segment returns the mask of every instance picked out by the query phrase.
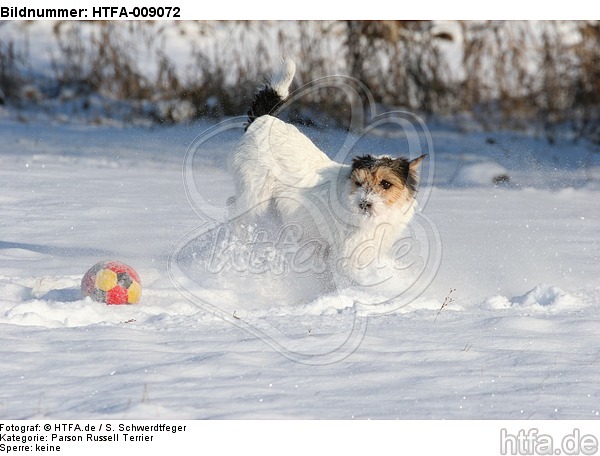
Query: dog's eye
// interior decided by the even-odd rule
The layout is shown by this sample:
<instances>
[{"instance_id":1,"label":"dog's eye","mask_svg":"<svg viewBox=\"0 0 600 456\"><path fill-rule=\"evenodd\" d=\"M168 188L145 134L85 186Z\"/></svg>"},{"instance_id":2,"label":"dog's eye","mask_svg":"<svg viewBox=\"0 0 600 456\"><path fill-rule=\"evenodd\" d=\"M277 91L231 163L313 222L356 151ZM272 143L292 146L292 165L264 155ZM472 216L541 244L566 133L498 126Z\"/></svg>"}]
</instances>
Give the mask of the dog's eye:
<instances>
[{"instance_id":1,"label":"dog's eye","mask_svg":"<svg viewBox=\"0 0 600 456\"><path fill-rule=\"evenodd\" d=\"M386 190L389 189L392 185L389 181L385 180L382 180L380 183L381 187Z\"/></svg>"},{"instance_id":2,"label":"dog's eye","mask_svg":"<svg viewBox=\"0 0 600 456\"><path fill-rule=\"evenodd\" d=\"M361 187L362 185L362 183L358 181L354 181L355 186L357 187Z\"/></svg>"}]
</instances>

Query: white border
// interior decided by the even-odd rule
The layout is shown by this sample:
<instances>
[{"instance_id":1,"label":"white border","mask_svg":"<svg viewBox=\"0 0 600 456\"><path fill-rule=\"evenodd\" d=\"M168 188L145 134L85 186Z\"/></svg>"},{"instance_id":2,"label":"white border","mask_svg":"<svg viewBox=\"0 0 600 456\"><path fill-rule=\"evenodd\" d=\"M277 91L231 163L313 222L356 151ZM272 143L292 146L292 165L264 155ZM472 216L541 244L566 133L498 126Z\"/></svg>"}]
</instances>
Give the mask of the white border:
<instances>
[{"instance_id":1,"label":"white border","mask_svg":"<svg viewBox=\"0 0 600 456\"><path fill-rule=\"evenodd\" d=\"M499 2L477 2L470 0L437 0L419 1L375 0L347 2L324 2L320 0L305 0L285 2L281 0L234 0L219 2L189 1L185 0L82 0L78 1L52 0L47 1L35 0L8 0L1 6L37 8L76 8L109 7L177 6L181 8L181 20L346 20L350 19L379 20L479 20L484 19L517 20L529 19L542 20L585 20L598 18L598 8L592 0L572 0L568 2L528 2L521 0L506 0Z\"/></svg>"},{"instance_id":2,"label":"white border","mask_svg":"<svg viewBox=\"0 0 600 456\"><path fill-rule=\"evenodd\" d=\"M4 433L8 424L23 426L39 426L35 432L9 432L11 434L44 436L47 445L60 445L60 456L100 455L129 456L133 454L226 455L262 456L277 455L332 455L351 456L424 455L473 456L510 454L527 455L550 454L554 455L583 454L589 455L598 454L598 440L600 436L600 421L497 421L321 421L317 420L291 421L280 420L244 421L142 420L101 420L63 420L1 421ZM175 426L185 430L174 433L166 431L117 431L120 425L130 429L134 426ZM83 442L51 442L51 434L67 436L83 436ZM88 434L98 436L119 436L118 441L86 442ZM141 436L147 441L131 441L132 436ZM20 443L2 442L13 446ZM552 446L549 454L548 438ZM124 441L126 432L130 441ZM595 441L595 448L589 445ZM87 428L96 427L90 432Z\"/></svg>"}]
</instances>

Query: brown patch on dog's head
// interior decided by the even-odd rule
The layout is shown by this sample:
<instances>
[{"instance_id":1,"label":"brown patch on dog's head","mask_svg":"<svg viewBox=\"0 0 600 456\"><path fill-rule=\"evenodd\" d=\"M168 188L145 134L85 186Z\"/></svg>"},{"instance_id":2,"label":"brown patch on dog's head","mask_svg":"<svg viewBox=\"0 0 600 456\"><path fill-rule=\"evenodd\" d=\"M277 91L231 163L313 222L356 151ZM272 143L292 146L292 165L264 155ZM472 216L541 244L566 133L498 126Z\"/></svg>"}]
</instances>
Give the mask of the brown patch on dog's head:
<instances>
[{"instance_id":1,"label":"brown patch on dog's head","mask_svg":"<svg viewBox=\"0 0 600 456\"><path fill-rule=\"evenodd\" d=\"M354 158L350 177L352 194L360 189L367 195L376 195L389 207L399 204L403 204L412 200L417 192L418 182L418 167L426 155L421 156L410 161L403 157L393 159L389 157L374 157L369 155ZM366 197L358 205L365 212L370 212L371 204Z\"/></svg>"}]
</instances>

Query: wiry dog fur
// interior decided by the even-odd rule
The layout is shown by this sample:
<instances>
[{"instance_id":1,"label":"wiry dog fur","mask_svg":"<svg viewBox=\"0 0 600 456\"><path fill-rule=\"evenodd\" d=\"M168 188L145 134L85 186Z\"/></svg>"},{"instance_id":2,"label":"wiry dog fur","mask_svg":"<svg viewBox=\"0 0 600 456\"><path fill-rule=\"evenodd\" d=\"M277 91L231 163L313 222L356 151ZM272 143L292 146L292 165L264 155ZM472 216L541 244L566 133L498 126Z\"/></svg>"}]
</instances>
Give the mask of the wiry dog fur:
<instances>
[{"instance_id":1,"label":"wiry dog fur","mask_svg":"<svg viewBox=\"0 0 600 456\"><path fill-rule=\"evenodd\" d=\"M235 181L235 197L231 199L233 216L248 220L256 219L272 207L280 215L282 223L298 223L308 230L310 236L318 236L339 254L350 255L365 242L374 242L385 255L412 217L415 209L419 166L425 155L409 161L405 158L367 155L354 158L351 165L337 163L330 159L294 126L274 117L289 93L289 88L295 73L295 63L287 61L280 72L267 84L259 90L249 111L246 131L232 157L230 165Z\"/></svg>"}]
</instances>

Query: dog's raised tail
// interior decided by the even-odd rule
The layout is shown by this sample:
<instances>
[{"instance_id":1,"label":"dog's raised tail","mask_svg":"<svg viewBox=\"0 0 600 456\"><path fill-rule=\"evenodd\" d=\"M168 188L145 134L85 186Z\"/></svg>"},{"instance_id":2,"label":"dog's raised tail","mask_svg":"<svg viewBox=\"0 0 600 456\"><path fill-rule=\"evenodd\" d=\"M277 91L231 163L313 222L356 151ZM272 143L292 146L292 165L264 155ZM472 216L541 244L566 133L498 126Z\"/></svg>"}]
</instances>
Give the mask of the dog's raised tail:
<instances>
[{"instance_id":1,"label":"dog's raised tail","mask_svg":"<svg viewBox=\"0 0 600 456\"><path fill-rule=\"evenodd\" d=\"M266 84L258 90L254 97L251 107L248 111L248 121L246 124L246 128L257 118L266 115L276 115L282 103L289 95L289 88L295 75L296 65L291 59L282 60L280 69L276 72Z\"/></svg>"}]
</instances>

